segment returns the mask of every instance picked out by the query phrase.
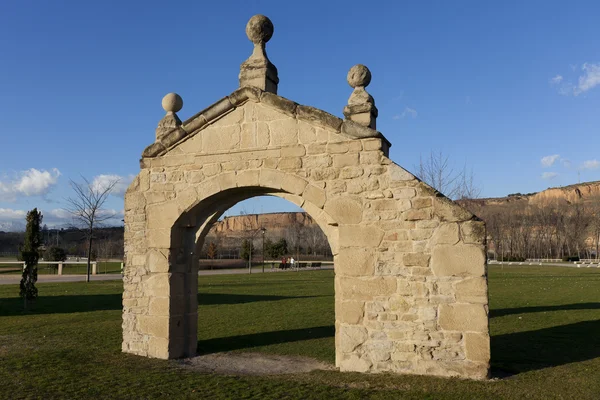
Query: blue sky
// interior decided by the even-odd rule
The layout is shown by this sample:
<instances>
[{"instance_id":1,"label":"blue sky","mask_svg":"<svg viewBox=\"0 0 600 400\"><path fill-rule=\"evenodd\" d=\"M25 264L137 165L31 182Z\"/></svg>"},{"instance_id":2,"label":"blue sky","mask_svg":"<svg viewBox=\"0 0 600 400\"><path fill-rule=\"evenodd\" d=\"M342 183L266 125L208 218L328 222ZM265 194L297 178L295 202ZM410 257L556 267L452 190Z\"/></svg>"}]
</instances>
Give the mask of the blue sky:
<instances>
[{"instance_id":1,"label":"blue sky","mask_svg":"<svg viewBox=\"0 0 600 400\"><path fill-rule=\"evenodd\" d=\"M24 220L25 209L41 208L49 225L65 224L63 199L71 195L69 179L85 178L100 181L108 176L121 176L125 183L138 173L141 151L154 140L155 126L162 116L161 99L167 92L178 92L185 101L180 117L185 119L236 89L240 63L250 55L252 46L245 35L245 23L258 12L271 17L276 31L267 48L269 56L280 72L279 94L302 104L318 107L341 117L351 89L346 82L347 70L356 63L368 65L374 77L369 88L379 110L378 128L393 144L389 157L411 171L421 156L440 149L460 167L464 164L472 168L483 189L482 196L491 197L517 192L530 192L573 183L600 179L599 145L600 111L600 2L508 1L504 2L458 1L320 2L242 1L203 2L105 1L20 1L0 2L0 132L4 144L0 162L0 228L8 229ZM238 205L232 213L296 209L279 201L261 199ZM124 184L106 204L119 221L123 206Z\"/></svg>"}]
</instances>

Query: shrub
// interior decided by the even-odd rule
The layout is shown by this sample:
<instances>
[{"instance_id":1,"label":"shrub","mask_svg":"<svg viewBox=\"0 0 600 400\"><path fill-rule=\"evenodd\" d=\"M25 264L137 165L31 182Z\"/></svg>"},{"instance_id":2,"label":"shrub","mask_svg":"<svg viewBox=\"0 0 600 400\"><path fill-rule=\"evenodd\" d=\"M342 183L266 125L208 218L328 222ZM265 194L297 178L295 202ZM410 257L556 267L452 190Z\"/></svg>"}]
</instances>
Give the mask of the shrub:
<instances>
[{"instance_id":1,"label":"shrub","mask_svg":"<svg viewBox=\"0 0 600 400\"><path fill-rule=\"evenodd\" d=\"M54 246L50 246L52 247L47 248L43 256L45 261L65 261L67 257L66 258L66 253L64 249Z\"/></svg>"},{"instance_id":2,"label":"shrub","mask_svg":"<svg viewBox=\"0 0 600 400\"><path fill-rule=\"evenodd\" d=\"M562 261L569 262L580 261L580 257L578 256L564 256L562 259Z\"/></svg>"}]
</instances>

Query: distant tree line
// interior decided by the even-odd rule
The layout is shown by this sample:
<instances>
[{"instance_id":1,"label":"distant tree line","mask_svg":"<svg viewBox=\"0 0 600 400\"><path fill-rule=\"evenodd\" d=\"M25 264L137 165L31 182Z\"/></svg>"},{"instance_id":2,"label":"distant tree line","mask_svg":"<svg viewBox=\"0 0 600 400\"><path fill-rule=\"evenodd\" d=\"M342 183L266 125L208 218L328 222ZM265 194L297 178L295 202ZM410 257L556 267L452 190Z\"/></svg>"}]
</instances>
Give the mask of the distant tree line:
<instances>
[{"instance_id":1,"label":"distant tree line","mask_svg":"<svg viewBox=\"0 0 600 400\"><path fill-rule=\"evenodd\" d=\"M486 222L489 252L492 257L509 261L518 261L530 258L576 259L583 258L598 258L600 243L600 199L593 199L587 202L581 201L570 203L557 200L523 206L519 204L485 205L481 202L467 201L463 203L468 209Z\"/></svg>"}]
</instances>

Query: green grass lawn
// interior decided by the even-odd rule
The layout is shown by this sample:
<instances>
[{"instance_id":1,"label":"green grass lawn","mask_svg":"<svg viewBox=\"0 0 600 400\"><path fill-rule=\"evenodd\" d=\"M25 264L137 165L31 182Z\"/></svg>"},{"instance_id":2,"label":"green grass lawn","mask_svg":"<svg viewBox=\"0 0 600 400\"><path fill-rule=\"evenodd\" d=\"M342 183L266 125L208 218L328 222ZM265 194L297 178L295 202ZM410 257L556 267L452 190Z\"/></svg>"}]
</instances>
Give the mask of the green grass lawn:
<instances>
[{"instance_id":1,"label":"green grass lawn","mask_svg":"<svg viewBox=\"0 0 600 400\"><path fill-rule=\"evenodd\" d=\"M16 285L0 286L0 398L14 399L23 398L125 398L296 399L592 399L600 399L600 271L591 269L492 266L490 270L492 365L496 374L510 377L483 382L390 374L369 375L323 371L291 376L263 377L235 377L196 373L179 367L177 362L148 359L121 353L121 282L38 284L40 296L34 311L23 312ZM198 350L202 353L221 351L256 351L281 354L301 354L332 363L334 358L333 271L308 271L271 274L208 276L200 278Z\"/></svg>"}]
</instances>

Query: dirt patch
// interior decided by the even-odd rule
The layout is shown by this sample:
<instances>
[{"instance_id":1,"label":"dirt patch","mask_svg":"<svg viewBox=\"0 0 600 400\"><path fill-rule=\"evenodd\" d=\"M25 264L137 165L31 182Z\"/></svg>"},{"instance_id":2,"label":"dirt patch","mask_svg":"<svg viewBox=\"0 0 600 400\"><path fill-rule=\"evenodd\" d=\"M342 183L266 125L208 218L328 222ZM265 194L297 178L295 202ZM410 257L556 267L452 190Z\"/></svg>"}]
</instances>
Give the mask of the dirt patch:
<instances>
[{"instance_id":1,"label":"dirt patch","mask_svg":"<svg viewBox=\"0 0 600 400\"><path fill-rule=\"evenodd\" d=\"M335 370L334 366L308 357L276 355L272 355L257 353L241 353L225 352L198 356L179 361L183 367L206 373L213 373L231 375L271 375L305 373L315 370Z\"/></svg>"}]
</instances>

